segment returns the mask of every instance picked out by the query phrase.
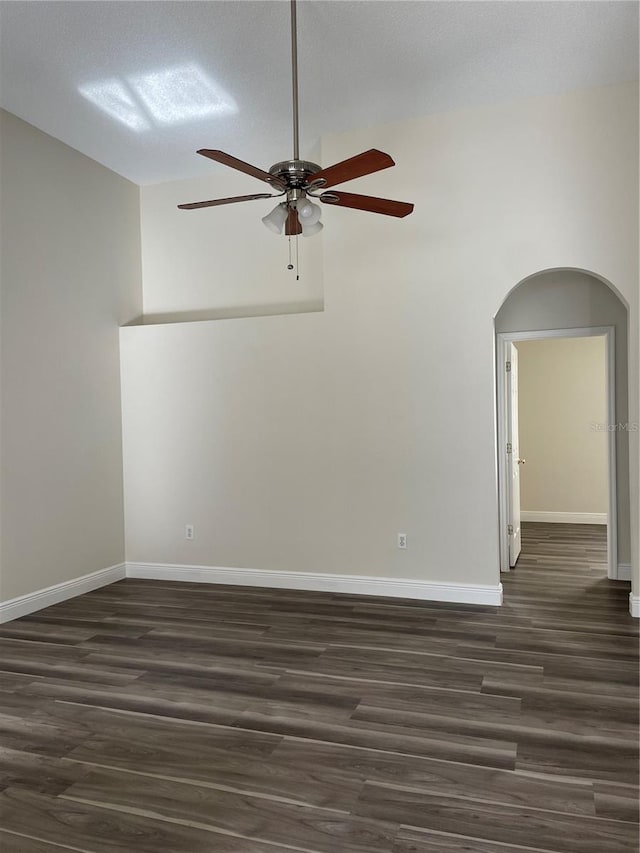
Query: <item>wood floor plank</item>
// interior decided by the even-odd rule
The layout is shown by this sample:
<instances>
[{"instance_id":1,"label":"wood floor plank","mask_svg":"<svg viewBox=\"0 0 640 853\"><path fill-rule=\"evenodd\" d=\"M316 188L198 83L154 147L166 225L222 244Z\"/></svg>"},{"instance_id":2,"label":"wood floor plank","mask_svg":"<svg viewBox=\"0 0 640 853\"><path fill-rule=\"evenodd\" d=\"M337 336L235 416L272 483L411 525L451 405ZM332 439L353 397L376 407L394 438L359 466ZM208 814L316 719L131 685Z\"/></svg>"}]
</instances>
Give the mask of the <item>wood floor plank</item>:
<instances>
[{"instance_id":1,"label":"wood floor plank","mask_svg":"<svg viewBox=\"0 0 640 853\"><path fill-rule=\"evenodd\" d=\"M261 841L291 845L300 849L331 853L338 849L346 853L360 853L389 850L398 828L394 823L380 821L374 817L352 817L348 810L324 809L250 795L233 793L175 781L130 774L123 775L108 771L95 771L65 791L63 799L75 802L111 804L124 811L139 809L150 812L161 812L169 817L187 820Z\"/></svg>"},{"instance_id":2,"label":"wood floor plank","mask_svg":"<svg viewBox=\"0 0 640 853\"><path fill-rule=\"evenodd\" d=\"M543 676L543 668L539 666L513 665L507 661L478 663L474 660L468 661L455 649L441 655L427 642L428 651L420 653L392 651L386 651L379 649L335 644L306 665L307 670L357 676L362 673L366 677L376 677L382 680L420 684L438 684L439 686L475 690L479 688L478 680L489 676L505 678L516 683L539 683Z\"/></svg>"},{"instance_id":3,"label":"wood floor plank","mask_svg":"<svg viewBox=\"0 0 640 853\"><path fill-rule=\"evenodd\" d=\"M80 738L76 732L70 731L57 726L38 722L28 716L24 717L4 714L0 714L0 742L4 748L44 755L61 757L78 745Z\"/></svg>"},{"instance_id":4,"label":"wood floor plank","mask_svg":"<svg viewBox=\"0 0 640 853\"><path fill-rule=\"evenodd\" d=\"M636 780L635 784L629 785L624 785L613 782L595 782L593 786L594 790L594 800L597 815L614 819L625 820L638 824L640 817L640 780Z\"/></svg>"},{"instance_id":5,"label":"wood floor plank","mask_svg":"<svg viewBox=\"0 0 640 853\"><path fill-rule=\"evenodd\" d=\"M638 842L637 828L634 824L592 817L570 815L565 813L490 803L485 800L458 799L379 783L367 783L356 807L356 813L365 817L375 815L380 819L400 824L421 826L426 828L494 842L527 844L533 841L542 849L570 853L629 853Z\"/></svg>"},{"instance_id":6,"label":"wood floor plank","mask_svg":"<svg viewBox=\"0 0 640 853\"><path fill-rule=\"evenodd\" d=\"M282 736L265 733L243 730L226 725L212 724L187 717L180 718L150 715L145 712L131 712L57 701L43 703L35 713L34 719L74 734L79 743L95 737L106 737L148 746L175 745L192 752L203 748L223 751L230 756L244 756L266 761L282 741Z\"/></svg>"},{"instance_id":7,"label":"wood floor plank","mask_svg":"<svg viewBox=\"0 0 640 853\"><path fill-rule=\"evenodd\" d=\"M29 672L22 671L14 672L10 670L0 671L0 693L13 692L24 686L34 680L34 676ZM5 661L0 661L0 666L4 666ZM31 669L30 665L27 664L26 669Z\"/></svg>"},{"instance_id":8,"label":"wood floor plank","mask_svg":"<svg viewBox=\"0 0 640 853\"><path fill-rule=\"evenodd\" d=\"M214 832L199 826L191 825L185 820L172 821L120 810L116 811L92 805L17 789L8 789L0 795L0 825L4 829L27 837L34 836L61 846L89 853L131 853L136 850L142 853L228 853L290 853L291 847L263 843ZM41 853L38 848L16 846L19 853Z\"/></svg>"},{"instance_id":9,"label":"wood floor plank","mask_svg":"<svg viewBox=\"0 0 640 853\"><path fill-rule=\"evenodd\" d=\"M114 690L110 691L89 689L72 684L40 680L29 685L21 690L21 694L41 698L49 698L69 701L94 707L136 711L156 716L190 719L231 725L241 717L241 708L229 709L221 709L212 704L175 698L177 693L169 688L165 692L155 696L142 693L137 694Z\"/></svg>"},{"instance_id":10,"label":"wood floor plank","mask_svg":"<svg viewBox=\"0 0 640 853\"><path fill-rule=\"evenodd\" d=\"M169 746L139 743L129 739L107 737L98 735L88 740L68 754L68 759L77 763L86 771L89 766L144 773L154 776L175 778L237 792L283 798L325 808L348 810L353 806L362 786L361 779L346 777L308 764L292 766L271 756L268 762L263 757L257 758L236 752L208 747L206 736L200 736L198 749L186 748L183 740L178 739Z\"/></svg>"},{"instance_id":11,"label":"wood floor plank","mask_svg":"<svg viewBox=\"0 0 640 853\"><path fill-rule=\"evenodd\" d=\"M48 678L57 678L70 681L100 683L110 685L124 685L132 682L145 673L145 670L138 670L115 666L88 666L85 657L80 664L58 664L40 661L29 662L22 658L6 656L2 660L0 664L6 672L14 672L21 676L30 675Z\"/></svg>"},{"instance_id":12,"label":"wood floor plank","mask_svg":"<svg viewBox=\"0 0 640 853\"><path fill-rule=\"evenodd\" d=\"M619 781L628 784L635 784L638 779L638 756L629 748L634 746L631 741L621 741L613 745L605 739L598 741L585 738L571 743L539 743L529 742L519 744L516 765L516 769L572 778L578 777L585 779Z\"/></svg>"},{"instance_id":13,"label":"wood floor plank","mask_svg":"<svg viewBox=\"0 0 640 853\"><path fill-rule=\"evenodd\" d=\"M548 853L539 847L497 843L455 835L401 827L395 844L391 853Z\"/></svg>"},{"instance_id":14,"label":"wood floor plank","mask_svg":"<svg viewBox=\"0 0 640 853\"><path fill-rule=\"evenodd\" d=\"M629 747L630 759L637 758L637 747L617 731L612 736L597 726L589 727L583 725L559 724L555 721L551 725L543 718L527 715L514 723L479 721L458 718L453 714L449 715L423 714L419 712L391 710L362 704L351 718L368 724L379 731L382 725L405 729L407 734L433 736L437 731L443 740L457 739L459 743L478 744L483 741L488 745L495 739L494 748L504 748L507 743L554 749L558 747L581 749L582 745L597 747L614 751ZM633 737L634 728L628 727L627 737Z\"/></svg>"},{"instance_id":15,"label":"wood floor plank","mask_svg":"<svg viewBox=\"0 0 640 853\"><path fill-rule=\"evenodd\" d=\"M541 668L545 676L555 676L565 678L574 678L599 683L621 683L631 685L635 691L638 686L638 666L634 661L622 660L595 660L587 654L583 656L571 656L529 651L474 647L458 647L458 654L463 656L468 660L481 660L499 661L524 666L536 666Z\"/></svg>"},{"instance_id":16,"label":"wood floor plank","mask_svg":"<svg viewBox=\"0 0 640 853\"><path fill-rule=\"evenodd\" d=\"M80 764L35 753L14 750L2 746L0 753L0 788L22 788L44 794L57 795L61 793L72 784L82 778L88 772L88 768L84 767Z\"/></svg>"},{"instance_id":17,"label":"wood floor plank","mask_svg":"<svg viewBox=\"0 0 640 853\"><path fill-rule=\"evenodd\" d=\"M81 848L75 848L64 845L53 844L53 843L30 838L24 835L18 835L5 831L0 828L0 849L5 853L65 853L65 851L77 851Z\"/></svg>"},{"instance_id":18,"label":"wood floor plank","mask_svg":"<svg viewBox=\"0 0 640 853\"><path fill-rule=\"evenodd\" d=\"M374 749L346 747L336 744L302 742L286 737L273 753L275 759L293 767L313 766L329 773L365 781L376 781L401 784L427 791L474 799L485 797L499 802L520 805L535 803L540 807L550 809L558 808L572 814L595 814L593 786L590 782L569 782L485 767L408 755Z\"/></svg>"},{"instance_id":19,"label":"wood floor plank","mask_svg":"<svg viewBox=\"0 0 640 853\"><path fill-rule=\"evenodd\" d=\"M29 640L34 639L38 640L46 636L49 641L65 645L74 645L82 640L89 639L95 631L80 627L63 626L49 627L45 634L41 627L32 623L23 624L19 619L0 626L0 639L14 639Z\"/></svg>"},{"instance_id":20,"label":"wood floor plank","mask_svg":"<svg viewBox=\"0 0 640 853\"><path fill-rule=\"evenodd\" d=\"M400 684L382 684L373 682L330 679L328 683L326 678L316 673L294 673L289 670L279 678L279 685L302 691L311 691L314 695L321 691L357 698L360 703L384 708L440 714L454 714L458 718L467 718L479 720L512 722L520 716L521 698L437 687L427 685L406 687Z\"/></svg>"},{"instance_id":21,"label":"wood floor plank","mask_svg":"<svg viewBox=\"0 0 640 853\"><path fill-rule=\"evenodd\" d=\"M405 754L440 758L446 760L497 768L515 769L516 755L516 745L508 742L483 743L466 741L462 738L449 739L440 737L434 730L428 738L423 733L408 732L401 727L379 726L364 723L359 725L356 719L349 725L341 725L315 720L301 720L288 717L271 716L261 713L247 711L240 715L234 725L251 730L267 732L284 735L291 734L301 738L384 750Z\"/></svg>"}]
</instances>

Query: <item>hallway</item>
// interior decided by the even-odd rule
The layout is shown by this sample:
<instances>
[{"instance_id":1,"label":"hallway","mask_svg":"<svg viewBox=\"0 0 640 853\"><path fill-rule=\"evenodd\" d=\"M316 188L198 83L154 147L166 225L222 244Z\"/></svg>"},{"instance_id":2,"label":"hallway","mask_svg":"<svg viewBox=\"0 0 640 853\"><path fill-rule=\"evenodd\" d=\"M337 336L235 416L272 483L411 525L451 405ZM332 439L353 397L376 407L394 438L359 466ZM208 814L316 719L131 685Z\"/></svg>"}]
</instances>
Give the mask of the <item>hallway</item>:
<instances>
[{"instance_id":1,"label":"hallway","mask_svg":"<svg viewBox=\"0 0 640 853\"><path fill-rule=\"evenodd\" d=\"M538 609L555 613L554 618L560 617L559 606L566 617L567 627L575 620L584 621L587 616L591 630L598 630L598 624L605 628L611 620L617 629L627 609L631 583L607 580L607 540L606 525L569 524L522 522L522 550L515 569L502 577L506 605L514 604L519 599L532 614ZM596 609L588 614L583 609L588 606Z\"/></svg>"}]
</instances>

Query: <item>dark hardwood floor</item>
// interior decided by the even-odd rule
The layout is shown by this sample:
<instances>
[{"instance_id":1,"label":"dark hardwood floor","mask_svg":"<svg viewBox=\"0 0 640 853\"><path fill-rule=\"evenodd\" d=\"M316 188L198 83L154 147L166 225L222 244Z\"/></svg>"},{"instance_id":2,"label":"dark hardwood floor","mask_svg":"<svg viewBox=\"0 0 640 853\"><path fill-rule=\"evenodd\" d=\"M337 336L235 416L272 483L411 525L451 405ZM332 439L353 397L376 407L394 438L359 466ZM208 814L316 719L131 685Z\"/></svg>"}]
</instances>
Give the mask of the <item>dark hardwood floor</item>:
<instances>
[{"instance_id":1,"label":"dark hardwood floor","mask_svg":"<svg viewBox=\"0 0 640 853\"><path fill-rule=\"evenodd\" d=\"M504 578L505 605L495 608L264 589L126 580L8 624L0 628L0 848L3 853L53 853L70 850L98 853L281 853L298 850L319 853L636 853L638 849L638 623L628 615L628 584L606 580L603 527L525 524L523 553L517 569Z\"/></svg>"}]
</instances>

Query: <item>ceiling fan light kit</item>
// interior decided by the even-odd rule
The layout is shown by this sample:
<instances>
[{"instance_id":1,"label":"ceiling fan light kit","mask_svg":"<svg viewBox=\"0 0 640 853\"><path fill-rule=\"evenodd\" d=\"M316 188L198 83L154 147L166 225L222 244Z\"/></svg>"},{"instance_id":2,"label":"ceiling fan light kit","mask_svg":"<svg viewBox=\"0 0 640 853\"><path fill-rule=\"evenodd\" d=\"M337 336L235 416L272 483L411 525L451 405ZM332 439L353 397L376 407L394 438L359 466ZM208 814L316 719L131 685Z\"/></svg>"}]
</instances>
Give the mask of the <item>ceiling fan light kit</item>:
<instances>
[{"instance_id":1,"label":"ceiling fan light kit","mask_svg":"<svg viewBox=\"0 0 640 853\"><path fill-rule=\"evenodd\" d=\"M267 215L261 219L265 226L274 233L281 234L285 222L287 217L287 208L286 203L280 203Z\"/></svg>"},{"instance_id":2,"label":"ceiling fan light kit","mask_svg":"<svg viewBox=\"0 0 640 853\"><path fill-rule=\"evenodd\" d=\"M299 218L304 229L305 225L310 226L317 224L321 217L321 209L319 205L315 204L307 199L298 202L296 206Z\"/></svg>"},{"instance_id":3,"label":"ceiling fan light kit","mask_svg":"<svg viewBox=\"0 0 640 853\"><path fill-rule=\"evenodd\" d=\"M312 236L320 232L324 227L322 222L318 221L319 222L307 224L303 222L302 225L302 236L307 237Z\"/></svg>"},{"instance_id":4,"label":"ceiling fan light kit","mask_svg":"<svg viewBox=\"0 0 640 853\"><path fill-rule=\"evenodd\" d=\"M218 150L200 149L197 153L210 159L263 181L275 192L234 197L177 205L181 209L195 209L267 198L285 198L261 220L267 228L277 234L285 233L289 238L301 234L307 238L322 231L321 207L310 199L316 199L322 203L396 217L405 217L413 211L413 204L337 191L327 192L330 187L394 166L394 161L389 155L374 148L324 169L317 164L299 158L299 123L296 0L291 0L291 30L293 129L293 159L278 162L265 171ZM288 268L293 268L290 262Z\"/></svg>"}]
</instances>

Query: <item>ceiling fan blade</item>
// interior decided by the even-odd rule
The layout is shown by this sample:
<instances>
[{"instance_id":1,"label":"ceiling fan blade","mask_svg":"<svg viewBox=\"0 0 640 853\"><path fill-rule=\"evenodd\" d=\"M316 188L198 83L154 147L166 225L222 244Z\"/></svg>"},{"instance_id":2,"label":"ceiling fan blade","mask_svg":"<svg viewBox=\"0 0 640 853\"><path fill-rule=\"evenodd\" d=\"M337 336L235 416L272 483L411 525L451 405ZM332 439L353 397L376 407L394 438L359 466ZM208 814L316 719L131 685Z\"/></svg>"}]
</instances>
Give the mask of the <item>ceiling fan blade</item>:
<instances>
[{"instance_id":1,"label":"ceiling fan blade","mask_svg":"<svg viewBox=\"0 0 640 853\"><path fill-rule=\"evenodd\" d=\"M299 221L297 210L289 207L285 228L285 234L289 236L301 234L302 232L302 227Z\"/></svg>"},{"instance_id":2,"label":"ceiling fan blade","mask_svg":"<svg viewBox=\"0 0 640 853\"><path fill-rule=\"evenodd\" d=\"M257 194L226 198L183 204L178 205L179 209L187 210L234 203L259 199L277 197L271 194L265 193Z\"/></svg>"},{"instance_id":3,"label":"ceiling fan blade","mask_svg":"<svg viewBox=\"0 0 640 853\"><path fill-rule=\"evenodd\" d=\"M269 173L219 150L203 149L199 149L197 153L210 159L271 184L275 187L284 189L283 184L274 176Z\"/></svg>"},{"instance_id":4,"label":"ceiling fan blade","mask_svg":"<svg viewBox=\"0 0 640 853\"><path fill-rule=\"evenodd\" d=\"M332 191L328 193L322 193L319 197L322 202L335 205L396 217L404 217L410 214L414 208L414 204L338 191Z\"/></svg>"},{"instance_id":5,"label":"ceiling fan blade","mask_svg":"<svg viewBox=\"0 0 640 853\"><path fill-rule=\"evenodd\" d=\"M376 149L372 149L321 170L309 176L307 183L314 183L323 178L322 188L326 188L369 174L388 168L395 165L393 159L388 155Z\"/></svg>"}]
</instances>

